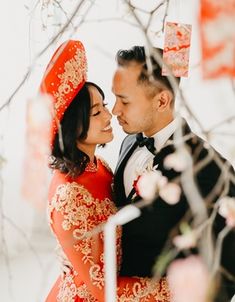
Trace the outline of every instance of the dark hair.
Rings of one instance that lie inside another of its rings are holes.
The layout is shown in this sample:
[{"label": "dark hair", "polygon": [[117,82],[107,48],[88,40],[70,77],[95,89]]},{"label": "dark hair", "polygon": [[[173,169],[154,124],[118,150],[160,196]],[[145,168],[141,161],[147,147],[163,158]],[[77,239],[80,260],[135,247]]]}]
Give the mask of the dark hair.
[{"label": "dark hair", "polygon": [[[151,83],[149,78],[147,65],[146,63],[146,59],[145,50],[143,46],[135,46],[128,50],[119,50],[117,53],[116,58],[119,66],[128,66],[130,63],[135,62],[141,64],[143,67],[138,79],[138,82],[143,83],[149,84]],[[153,55],[150,55],[150,59],[152,64],[153,70],[153,74],[152,72],[153,77],[156,82],[160,83],[161,86],[163,86],[168,89],[174,94],[174,92],[170,83],[167,77],[162,75],[162,67],[155,59]],[[162,58],[163,54],[163,50],[158,48],[154,48],[154,50],[159,52]],[[175,77],[176,80],[179,85],[180,79],[180,78]]]},{"label": "dark hair", "polygon": [[89,161],[89,156],[77,148],[77,140],[82,140],[86,139],[89,127],[90,121],[91,101],[91,97],[88,88],[90,86],[96,87],[104,100],[104,93],[100,87],[95,84],[87,81],[75,97],[65,112],[62,120],[60,124],[61,128],[63,143],[64,151],[62,151],[60,146],[58,133],[56,134],[52,150],[49,167],[53,169],[57,169],[63,173],[66,173],[70,176],[74,178],[79,175],[84,171],[86,166]]}]

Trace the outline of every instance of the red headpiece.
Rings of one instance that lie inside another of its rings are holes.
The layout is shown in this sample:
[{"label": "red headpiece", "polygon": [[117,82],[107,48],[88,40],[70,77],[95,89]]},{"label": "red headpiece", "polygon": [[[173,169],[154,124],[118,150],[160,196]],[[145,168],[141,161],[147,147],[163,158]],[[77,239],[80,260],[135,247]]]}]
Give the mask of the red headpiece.
[{"label": "red headpiece", "polygon": [[86,74],[87,70],[87,63],[85,51],[83,44],[79,41],[70,40],[65,42],[56,50],[49,63],[44,74],[40,87],[41,93],[45,93],[50,94],[53,98],[54,111],[54,115],[52,120],[51,135],[51,145],[53,145],[54,140],[55,136],[58,131],[58,125],[61,121],[66,110],[77,94],[81,89],[85,83],[87,76]]}]

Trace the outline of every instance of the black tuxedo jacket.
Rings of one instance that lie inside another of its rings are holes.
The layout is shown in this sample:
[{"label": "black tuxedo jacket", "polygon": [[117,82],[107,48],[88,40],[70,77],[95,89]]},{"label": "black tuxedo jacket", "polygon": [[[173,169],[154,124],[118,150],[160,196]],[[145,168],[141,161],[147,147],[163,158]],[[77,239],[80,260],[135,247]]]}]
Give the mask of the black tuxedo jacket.
[{"label": "black tuxedo jacket", "polygon": [[[123,276],[152,276],[154,264],[161,253],[166,243],[169,239],[170,233],[189,210],[188,203],[182,189],[180,200],[176,205],[168,205],[164,200],[159,197],[149,206],[141,209],[141,216],[123,226],[122,245],[122,250],[123,256],[120,274]],[[119,208],[127,205],[130,201],[125,194],[123,179],[123,173],[127,162],[133,152],[137,148],[136,135],[128,135],[124,140],[121,147],[119,159],[115,173],[114,182],[114,189],[116,204]],[[211,157],[207,164],[200,172],[195,175],[195,180],[202,196],[206,198],[216,184],[221,173],[221,169],[215,162],[212,151]],[[183,131],[189,138],[186,142],[187,148],[192,155],[195,163],[199,162],[208,155],[209,149],[204,147],[204,141],[193,133],[184,121]],[[235,233],[231,231],[224,241],[221,265],[235,277]],[[170,181],[181,174],[173,170],[167,170],[164,166],[164,158],[175,150],[171,144],[162,148],[158,154],[154,157],[154,165],[158,164],[158,169]],[[215,301],[227,301],[235,292],[235,283],[226,279],[226,281],[222,281],[224,287],[219,290],[220,294]],[[222,230],[225,225],[225,220],[219,215],[217,215],[213,228],[215,236]],[[235,186],[229,181],[229,190],[228,195],[235,196]],[[224,164],[229,162],[224,159],[214,150],[213,151],[222,159]],[[218,193],[218,197],[224,188],[224,185]],[[232,167],[229,168],[233,171]]]}]

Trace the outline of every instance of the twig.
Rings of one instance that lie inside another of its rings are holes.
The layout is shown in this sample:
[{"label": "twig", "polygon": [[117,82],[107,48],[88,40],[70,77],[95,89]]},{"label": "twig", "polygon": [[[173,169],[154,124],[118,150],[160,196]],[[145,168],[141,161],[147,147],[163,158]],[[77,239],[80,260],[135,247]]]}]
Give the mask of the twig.
[{"label": "twig", "polygon": [[[54,0],[54,1],[61,10],[65,16],[68,22],[69,18],[69,17],[67,13],[63,8],[59,2],[60,1]],[[71,23],[72,27],[74,27],[72,20]]]},{"label": "twig", "polygon": [[137,27],[138,27],[137,24],[125,19],[125,17],[120,17],[120,18],[118,17],[114,18],[110,17],[110,18],[93,19],[88,19],[83,22],[86,23],[98,23],[109,22],[118,21],[123,22],[132,26]]},{"label": "twig", "polygon": [[41,268],[43,264],[42,263],[40,258],[37,252],[27,237],[26,233],[16,225],[13,221],[13,220],[8,217],[4,215],[3,214],[3,219],[4,219],[19,233],[26,242],[28,245],[30,249],[35,256],[35,257],[37,260],[40,268]]},{"label": "twig", "polygon": [[2,111],[5,107],[9,106],[9,105],[14,97],[18,92],[24,84],[31,73],[31,69],[32,71],[31,67],[27,72],[26,75],[25,75],[20,83],[13,92],[8,99],[4,104],[0,106],[0,111]]},{"label": "twig", "polygon": [[235,115],[231,116],[222,121],[219,122],[215,124],[207,131],[205,131],[205,133],[214,132],[215,129],[227,123],[231,122],[235,120],[235,116],[233,116]]},{"label": "twig", "polygon": [[[1,237],[1,241],[2,251],[6,266],[8,277],[9,282],[9,286],[8,288],[10,296],[13,297],[12,285],[12,281],[13,281],[11,269],[7,243],[5,236],[4,214],[3,207],[3,198],[2,200],[3,194],[3,181],[1,173],[0,175],[0,228],[1,232],[0,233]],[[0,171],[1,172],[1,169]]]},{"label": "twig", "polygon": [[220,136],[224,136],[233,137],[235,136],[235,132],[233,133],[224,132],[220,131],[216,131],[211,133],[210,132],[210,136],[218,136],[216,135]]},{"label": "twig", "polygon": [[[229,182],[230,180],[228,176],[228,169],[224,166],[219,177],[212,190],[206,197],[205,200],[206,204],[210,204],[213,200],[214,201],[217,196],[218,196],[218,200],[219,199],[227,194]],[[222,189],[224,185],[224,190],[222,190]],[[225,170],[226,168],[226,171],[223,170]]]},{"label": "twig", "polygon": [[[140,19],[136,13],[135,12],[132,6],[128,0],[125,0],[126,4],[129,6],[130,10],[137,23],[145,36],[150,53],[147,48],[146,51],[146,60],[148,69],[148,73],[151,75],[152,67],[153,69],[150,59],[150,54],[152,54],[155,60],[161,65],[163,64],[163,61],[161,56],[158,52],[158,51],[154,49],[152,44],[148,36],[148,28],[143,25]],[[183,92],[180,88],[173,75],[172,72],[169,67],[165,64],[165,67],[168,72],[168,73],[167,77],[174,92],[176,94],[179,89],[180,98],[189,114],[190,114],[199,126],[202,131],[206,136],[206,134],[205,130],[200,122],[193,113],[192,111],[187,104],[186,100],[183,94]],[[167,14],[169,4],[169,0],[165,0],[167,1],[167,5],[165,15],[165,19]],[[177,137],[180,137],[180,134],[176,134]]]},{"label": "twig", "polygon": [[166,0],[163,1],[154,9],[150,12],[150,15],[147,26],[148,28],[150,26],[152,21],[155,14],[155,12],[157,12],[161,6],[165,3]]},{"label": "twig", "polygon": [[79,11],[83,4],[86,0],[81,0],[79,4],[78,4],[69,20],[66,23],[62,28],[53,38],[38,54],[35,58],[28,71],[21,82],[20,83],[7,100],[1,105],[0,110],[0,111],[4,109],[5,107],[9,105],[16,94],[21,88],[31,73],[34,66],[37,60],[49,49],[51,45],[55,43],[55,42],[60,36],[67,28],[75,17],[78,11]]},{"label": "twig", "polygon": [[170,0],[166,0],[165,3],[166,1],[166,8],[162,23],[162,30],[161,28],[162,34],[164,32],[165,28],[165,22],[168,15],[168,12]]},{"label": "twig", "polygon": [[146,10],[140,7],[138,7],[135,5],[131,4],[131,1],[128,1],[128,7],[134,10],[137,10],[145,14],[150,14],[156,9],[154,9],[151,11]]},{"label": "twig", "polygon": [[231,231],[231,227],[227,226],[226,225],[220,233],[219,232],[218,238],[216,243],[215,254],[213,266],[212,271],[212,277],[214,277],[218,270],[220,266],[220,262],[222,249],[223,241],[227,234]]}]

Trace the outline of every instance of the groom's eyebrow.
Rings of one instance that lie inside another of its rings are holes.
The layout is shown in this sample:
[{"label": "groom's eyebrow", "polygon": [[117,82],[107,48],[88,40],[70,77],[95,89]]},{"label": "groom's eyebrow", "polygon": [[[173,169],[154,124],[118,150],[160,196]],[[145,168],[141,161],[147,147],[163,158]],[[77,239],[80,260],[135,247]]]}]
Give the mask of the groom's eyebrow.
[{"label": "groom's eyebrow", "polygon": [[127,98],[127,96],[120,94],[115,94],[116,97],[125,98]]}]

